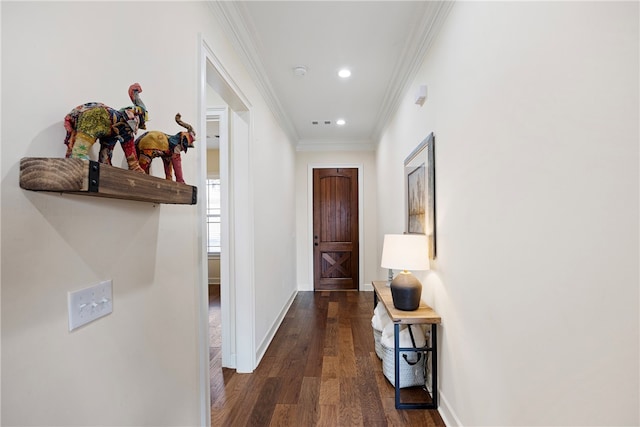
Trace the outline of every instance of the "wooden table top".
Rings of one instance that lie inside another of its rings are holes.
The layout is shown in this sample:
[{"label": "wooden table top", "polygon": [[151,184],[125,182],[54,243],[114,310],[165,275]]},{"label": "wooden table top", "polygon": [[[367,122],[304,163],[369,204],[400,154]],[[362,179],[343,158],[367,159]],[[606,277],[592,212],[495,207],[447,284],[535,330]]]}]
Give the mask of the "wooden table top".
[{"label": "wooden table top", "polygon": [[430,307],[421,300],[418,309],[413,311],[405,311],[394,308],[392,297],[391,290],[386,281],[373,281],[372,283],[379,300],[383,303],[391,319],[394,323],[407,324],[437,324],[441,323],[441,317]]}]

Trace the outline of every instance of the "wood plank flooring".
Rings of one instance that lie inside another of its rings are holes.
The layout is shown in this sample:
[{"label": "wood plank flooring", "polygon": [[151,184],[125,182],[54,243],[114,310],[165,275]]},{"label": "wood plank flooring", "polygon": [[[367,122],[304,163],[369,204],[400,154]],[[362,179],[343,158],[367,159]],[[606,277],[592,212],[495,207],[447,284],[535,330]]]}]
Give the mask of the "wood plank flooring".
[{"label": "wood plank flooring", "polygon": [[[382,373],[381,361],[375,354],[371,323],[373,300],[373,292],[299,292],[276,335],[256,370],[251,374],[239,374],[232,370],[221,367],[220,346],[219,288],[210,286],[210,332],[212,346],[210,350],[212,426],[445,426],[436,410],[395,410],[394,389]],[[420,389],[403,390],[403,399],[416,400],[412,393],[422,393]]]}]

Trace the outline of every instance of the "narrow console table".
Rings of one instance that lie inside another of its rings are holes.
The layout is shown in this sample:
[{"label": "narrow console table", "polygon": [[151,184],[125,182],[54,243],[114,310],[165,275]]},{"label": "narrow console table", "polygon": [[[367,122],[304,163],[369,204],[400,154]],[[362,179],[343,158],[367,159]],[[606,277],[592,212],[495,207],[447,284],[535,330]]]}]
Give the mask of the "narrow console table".
[{"label": "narrow console table", "polygon": [[[374,292],[374,309],[379,300],[383,304],[390,318],[394,324],[395,370],[395,405],[396,409],[437,409],[438,405],[437,360],[437,324],[441,323],[441,318],[433,309],[421,301],[418,309],[413,311],[407,311],[399,310],[394,307],[390,288],[387,281],[373,281]],[[431,353],[431,402],[420,403],[414,402],[401,402],[400,393],[400,378],[399,371],[401,350],[403,352],[409,351]],[[431,324],[431,334],[429,342],[426,347],[420,348],[399,348],[399,338],[400,324]]]}]

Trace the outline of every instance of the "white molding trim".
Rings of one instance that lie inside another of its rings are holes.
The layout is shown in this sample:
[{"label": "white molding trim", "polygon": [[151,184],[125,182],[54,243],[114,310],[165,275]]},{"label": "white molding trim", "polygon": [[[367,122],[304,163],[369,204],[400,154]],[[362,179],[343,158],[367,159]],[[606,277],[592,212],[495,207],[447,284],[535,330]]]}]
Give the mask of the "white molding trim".
[{"label": "white molding trim", "polygon": [[[220,94],[229,106],[229,124],[234,129],[228,129],[228,135],[235,135],[232,142],[229,138],[227,155],[220,153],[221,163],[220,172],[222,180],[227,173],[229,186],[228,207],[229,241],[229,305],[232,310],[229,314],[231,327],[229,332],[231,339],[235,338],[235,348],[231,348],[228,363],[239,372],[252,372],[255,368],[255,338],[254,261],[253,257],[254,249],[253,231],[251,147],[253,116],[251,112],[252,105],[204,39],[202,45],[207,59],[214,68],[211,72],[218,74],[213,86],[225,94]],[[241,255],[247,262],[241,269],[235,261]],[[238,298],[237,295],[248,295],[252,298]],[[221,124],[221,148],[222,146],[222,122]],[[224,185],[221,196],[225,197]],[[225,286],[224,275],[222,281]]]},{"label": "white molding trim", "polygon": [[[221,291],[226,287],[229,291],[220,300],[229,298],[228,312],[222,312],[223,332],[223,363],[234,364],[238,372],[252,372],[255,368],[255,323],[253,239],[251,148],[252,122],[251,104],[216,56],[202,35],[199,33],[199,81],[198,90],[199,110],[198,127],[201,135],[206,135],[206,122],[208,113],[215,117],[216,112],[206,108],[206,85],[212,83],[229,106],[217,110],[220,122],[220,177],[228,183],[229,190],[223,185],[221,195],[221,220],[227,224],[222,227],[223,236],[227,233],[227,239],[223,238],[221,260]],[[198,309],[196,330],[197,334],[200,408],[201,426],[211,426],[209,358],[208,292],[208,256],[206,246],[206,205],[200,202],[197,206],[197,214],[200,219],[197,232],[197,247],[194,252],[199,255],[198,280],[196,284],[196,291]],[[205,189],[207,172],[206,157],[206,144],[197,144],[200,160],[198,164],[198,186]],[[234,123],[234,157],[230,155],[229,122]],[[244,258],[249,255],[249,262],[241,267],[235,263],[237,253],[242,253]],[[251,298],[235,298],[236,293]],[[239,115],[241,120],[231,120]],[[235,341],[235,349],[230,343]],[[225,357],[225,347],[229,350]],[[225,196],[227,200],[225,210]]]},{"label": "white molding trim", "polygon": [[248,111],[252,106],[248,99],[214,53],[212,49],[206,41],[202,38],[202,44],[206,52],[207,58],[212,64],[215,72],[219,74],[220,78],[224,81],[225,87],[219,89],[224,92],[223,97],[230,94],[237,99],[230,102],[225,99],[225,100],[233,110],[240,111]]},{"label": "white molding trim", "polygon": [[[411,81],[415,76],[425,56],[439,31],[455,0],[428,1],[423,16],[415,20],[410,41],[403,50],[402,61],[398,63],[394,71],[377,116],[376,125],[371,136],[373,141],[377,141],[395,112]],[[223,30],[230,40],[273,114],[292,141],[298,141],[299,137],[289,116],[283,108],[267,76],[259,51],[256,47],[258,43],[253,36],[256,32],[244,5],[238,1],[210,1],[209,5],[215,16],[219,18]]]},{"label": "white molding trim", "polygon": [[[364,163],[310,163],[306,166],[308,170],[307,179],[308,186],[307,193],[308,228],[307,247],[313,247],[313,170],[325,168],[356,168],[358,171],[358,229],[359,257],[358,261],[359,265],[359,276],[358,291],[366,290],[362,281],[364,277],[364,253],[363,249],[365,240],[364,231]],[[313,250],[311,250],[308,257],[309,267],[309,285],[310,289],[299,289],[302,291],[314,291],[314,273]]]},{"label": "white molding trim", "polygon": [[235,335],[236,349],[236,372],[241,373],[252,373],[256,366],[255,311],[255,257],[253,187],[252,147],[253,131],[253,115],[250,111],[231,111],[231,115],[232,155],[230,159],[230,183],[233,193],[230,197],[231,205],[231,233],[230,240],[233,257],[231,261],[235,299],[232,305],[236,308],[235,313],[236,331]]},{"label": "white molding trim", "polygon": [[[229,163],[229,109],[226,105],[219,107],[206,107],[206,120],[219,120],[219,126],[219,177],[224,184],[221,184],[221,253],[217,255],[220,260],[221,310],[222,367],[235,368],[236,364],[236,353],[232,338],[236,334],[235,315],[235,310],[233,310],[230,296],[232,292],[231,254],[230,241],[230,222]],[[207,259],[211,258],[211,254],[207,254]],[[211,60],[207,55],[206,59]]]},{"label": "white molding trim", "polygon": [[[208,287],[203,285],[208,282],[208,258],[206,236],[206,207],[203,202],[196,205],[198,219],[200,219],[196,239],[198,246],[195,253],[199,255],[196,293],[198,312],[196,317],[197,325],[196,325],[199,362],[198,367],[198,374],[200,417],[200,424],[207,427],[211,425],[210,390],[210,370],[208,356],[210,342],[209,338]],[[199,67],[198,98],[199,102],[198,127],[200,135],[206,135],[206,90],[207,58],[206,45],[203,36],[199,33]],[[206,158],[206,144],[197,144],[196,149],[199,155],[197,180],[199,188],[205,188],[207,171]]]},{"label": "white molding trim", "polygon": [[463,425],[460,421],[451,407],[451,406],[446,398],[439,387],[439,399],[440,403],[439,406],[438,411],[446,426],[452,427],[455,426],[462,427]]},{"label": "white molding trim", "polygon": [[286,315],[294,301],[298,293],[298,290],[294,290],[285,305],[282,309],[278,317],[274,321],[271,327],[259,346],[258,346],[257,350],[256,367],[260,363],[269,346],[282,323]]},{"label": "white molding trim", "polygon": [[255,34],[255,30],[242,2],[230,1],[210,1],[209,5],[215,16],[219,18],[223,30],[229,39],[272,113],[280,124],[292,143],[299,138],[294,126],[290,118],[283,108],[268,78],[259,52],[256,48],[256,43],[251,34]]},{"label": "white molding trim", "polygon": [[376,120],[377,124],[372,133],[371,139],[377,141],[397,110],[404,95],[409,90],[409,86],[416,75],[455,1],[451,0],[443,1],[428,1],[424,13],[413,30],[409,41],[404,47],[402,57],[403,61],[398,64],[389,80],[390,84],[386,92]]}]

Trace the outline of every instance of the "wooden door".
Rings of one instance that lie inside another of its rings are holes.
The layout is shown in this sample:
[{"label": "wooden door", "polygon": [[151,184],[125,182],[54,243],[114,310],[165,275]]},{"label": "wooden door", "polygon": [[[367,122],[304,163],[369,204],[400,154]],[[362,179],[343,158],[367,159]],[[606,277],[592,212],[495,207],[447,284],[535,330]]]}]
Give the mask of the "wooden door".
[{"label": "wooden door", "polygon": [[358,208],[358,170],[354,168],[313,169],[313,225],[314,275],[314,290],[358,290],[359,277]]}]

